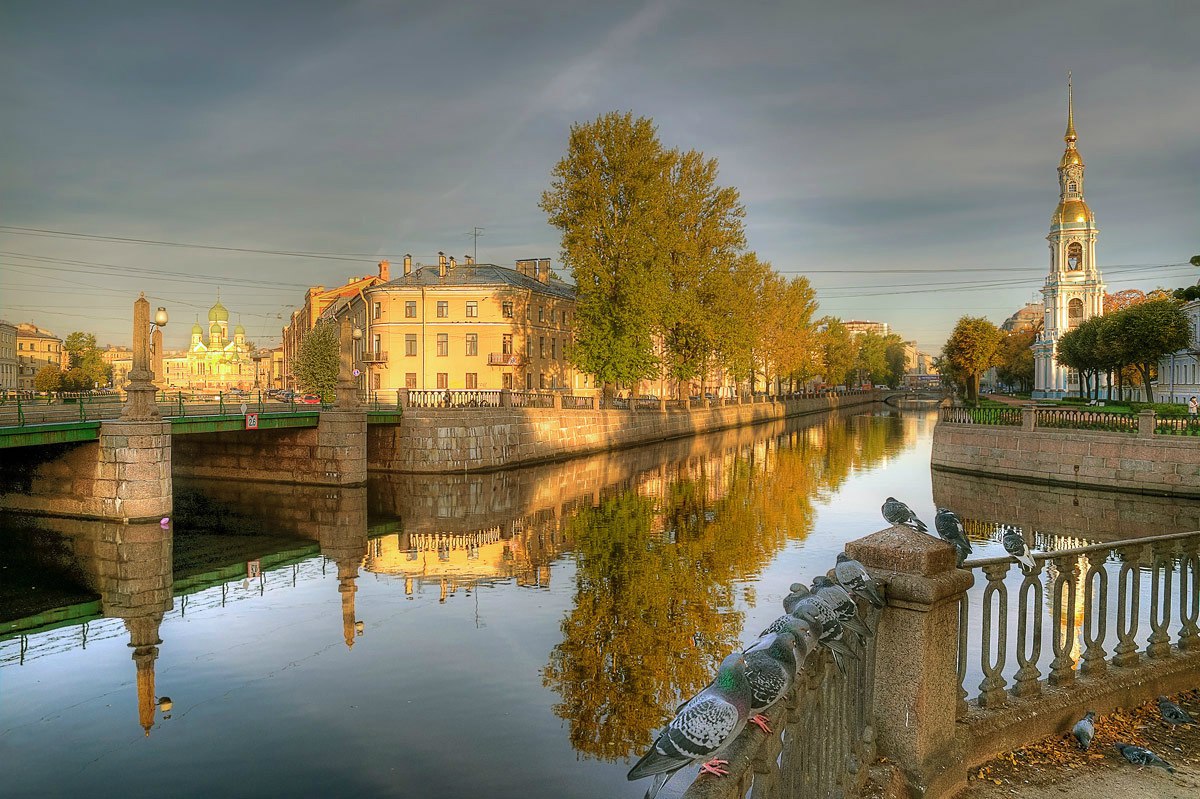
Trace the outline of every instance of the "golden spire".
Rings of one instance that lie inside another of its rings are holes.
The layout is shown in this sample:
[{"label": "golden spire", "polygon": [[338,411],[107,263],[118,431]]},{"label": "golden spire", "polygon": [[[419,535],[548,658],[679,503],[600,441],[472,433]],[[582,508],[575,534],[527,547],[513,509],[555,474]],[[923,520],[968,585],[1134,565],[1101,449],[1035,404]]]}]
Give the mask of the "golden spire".
[{"label": "golden spire", "polygon": [[1077,137],[1073,121],[1073,97],[1072,76],[1070,70],[1068,73],[1068,116],[1066,132],[1064,138],[1065,142],[1069,145],[1073,145],[1077,141]]}]

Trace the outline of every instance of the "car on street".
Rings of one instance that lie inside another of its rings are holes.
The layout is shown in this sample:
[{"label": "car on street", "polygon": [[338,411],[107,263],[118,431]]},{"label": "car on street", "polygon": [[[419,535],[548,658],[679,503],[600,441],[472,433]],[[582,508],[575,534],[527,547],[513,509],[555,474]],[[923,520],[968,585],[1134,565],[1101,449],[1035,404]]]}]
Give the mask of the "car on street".
[{"label": "car on street", "polygon": [[307,404],[318,404],[322,401],[320,395],[310,394],[306,394],[296,399],[296,402]]}]

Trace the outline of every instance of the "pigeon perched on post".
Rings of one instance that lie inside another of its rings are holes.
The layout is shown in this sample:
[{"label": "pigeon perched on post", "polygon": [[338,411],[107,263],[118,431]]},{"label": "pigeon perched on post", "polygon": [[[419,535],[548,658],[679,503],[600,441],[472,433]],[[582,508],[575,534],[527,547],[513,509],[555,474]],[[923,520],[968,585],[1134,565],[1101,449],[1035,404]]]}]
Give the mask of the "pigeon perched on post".
[{"label": "pigeon perched on post", "polygon": [[853,595],[865,598],[876,608],[882,608],[885,604],[875,581],[858,561],[850,559],[845,552],[837,554],[837,564],[835,568],[835,576],[839,584]]},{"label": "pigeon perched on post", "polygon": [[776,633],[763,637],[744,652],[751,691],[751,710],[755,715],[748,720],[768,734],[772,732],[763,713],[791,691],[797,668],[796,638],[789,634]]},{"label": "pigeon perched on post", "polygon": [[1116,743],[1115,746],[1129,763],[1141,766],[1157,766],[1163,768],[1173,775],[1175,771],[1173,766],[1149,750],[1143,747],[1122,743]]},{"label": "pigeon perched on post", "polygon": [[1096,715],[1094,711],[1089,710],[1082,719],[1077,722],[1072,729],[1072,733],[1078,742],[1082,750],[1088,750],[1094,737],[1095,733],[1094,719]]},{"label": "pigeon perched on post", "polygon": [[675,717],[659,735],[651,748],[633,767],[626,777],[631,781],[654,775],[655,779],[645,795],[645,799],[652,799],[676,771],[697,762],[705,761],[700,770],[722,776],[728,773],[720,766],[727,765],[727,761],[717,759],[716,755],[742,731],[748,721],[751,696],[746,660],[741,653],[733,653],[723,660],[714,681],[682,706]]},{"label": "pigeon perched on post", "polygon": [[1169,725],[1181,725],[1196,724],[1196,721],[1187,711],[1177,704],[1172,702],[1163,695],[1158,698],[1158,703],[1162,717]]},{"label": "pigeon perched on post", "polygon": [[906,504],[889,495],[882,506],[882,516],[889,524],[907,526],[919,532],[927,532],[927,527]]},{"label": "pigeon perched on post", "polygon": [[967,556],[973,552],[961,520],[956,513],[948,509],[938,508],[935,520],[935,527],[940,537],[955,547],[956,551],[957,565],[961,567]]},{"label": "pigeon perched on post", "polygon": [[[821,598],[814,596],[809,596],[800,599],[791,615],[809,622],[813,627],[819,642],[830,650],[836,665],[842,674],[846,673],[845,659],[858,659],[856,655],[844,639],[844,629],[837,611]],[[787,620],[777,619],[775,623],[764,632],[778,632],[787,627]],[[781,629],[773,629],[778,624]]]},{"label": "pigeon perched on post", "polygon": [[859,635],[862,642],[872,636],[873,632],[858,616],[858,607],[848,592],[824,575],[820,575],[813,579],[812,590],[814,595],[826,601],[838,614],[844,626]]},{"label": "pigeon perched on post", "polygon": [[1002,542],[1006,551],[1017,560],[1023,573],[1027,575],[1038,571],[1038,566],[1031,554],[1030,548],[1018,528],[1009,527],[1004,531]]}]

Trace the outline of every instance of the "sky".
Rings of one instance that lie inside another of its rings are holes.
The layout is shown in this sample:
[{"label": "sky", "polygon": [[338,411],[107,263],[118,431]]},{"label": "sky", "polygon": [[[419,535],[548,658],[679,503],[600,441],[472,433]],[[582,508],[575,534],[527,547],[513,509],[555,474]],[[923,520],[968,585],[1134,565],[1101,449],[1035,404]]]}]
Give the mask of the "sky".
[{"label": "sky", "polygon": [[662,143],[719,159],[719,183],[737,188],[745,205],[748,246],[782,273],[807,275],[825,315],[882,321],[935,355],[960,315],[984,315],[997,324],[1038,294],[1050,262],[1046,241],[1065,129],[1067,71],[1073,71],[1078,145],[1087,166],[1085,194],[1101,228],[1096,253],[1109,290],[1182,286],[1200,278],[1186,263],[1200,246],[1200,4],[1183,0],[1028,2],[731,2],[727,0],[375,2],[86,2],[7,0],[0,7],[0,319],[33,322],[64,337],[75,329],[95,333],[101,344],[130,344],[132,302],[140,291],[169,312],[167,348],[185,347],[193,318],[204,320],[217,295],[256,344],[271,346],[307,288],[373,273],[380,257],[435,262],[437,251],[507,265],[525,256],[559,258],[559,235],[537,206],[573,125],[615,110],[652,118]]}]

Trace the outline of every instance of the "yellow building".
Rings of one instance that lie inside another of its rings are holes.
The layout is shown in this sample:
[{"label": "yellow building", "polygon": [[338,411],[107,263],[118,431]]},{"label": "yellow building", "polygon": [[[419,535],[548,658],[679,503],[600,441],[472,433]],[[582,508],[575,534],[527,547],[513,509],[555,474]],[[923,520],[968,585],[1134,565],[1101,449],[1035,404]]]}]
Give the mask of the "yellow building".
[{"label": "yellow building", "polygon": [[307,290],[303,306],[292,313],[288,325],[282,329],[280,352],[281,364],[281,387],[296,389],[293,366],[304,337],[313,327],[330,306],[357,296],[361,297],[364,290],[390,279],[389,262],[385,260],[379,263],[378,275],[352,277],[343,285],[328,289],[323,286],[314,286]]},{"label": "yellow building", "polygon": [[65,371],[66,361],[66,354],[62,347],[63,341],[52,333],[31,323],[18,323],[16,327],[16,338],[18,369],[17,378],[17,388],[21,390],[34,390],[34,379],[38,371],[46,366],[52,366]]},{"label": "yellow building", "polygon": [[[582,391],[594,388],[589,376],[577,372],[567,359],[575,310],[575,288],[550,276],[549,259],[520,260],[514,269],[492,264],[476,264],[468,257],[463,265],[439,252],[439,264],[413,268],[411,256],[405,256],[402,275],[354,293],[324,311],[325,318],[348,318],[364,333],[356,348],[360,387],[372,390],[421,389],[553,389]],[[381,276],[388,274],[386,262],[381,265]]]}]

